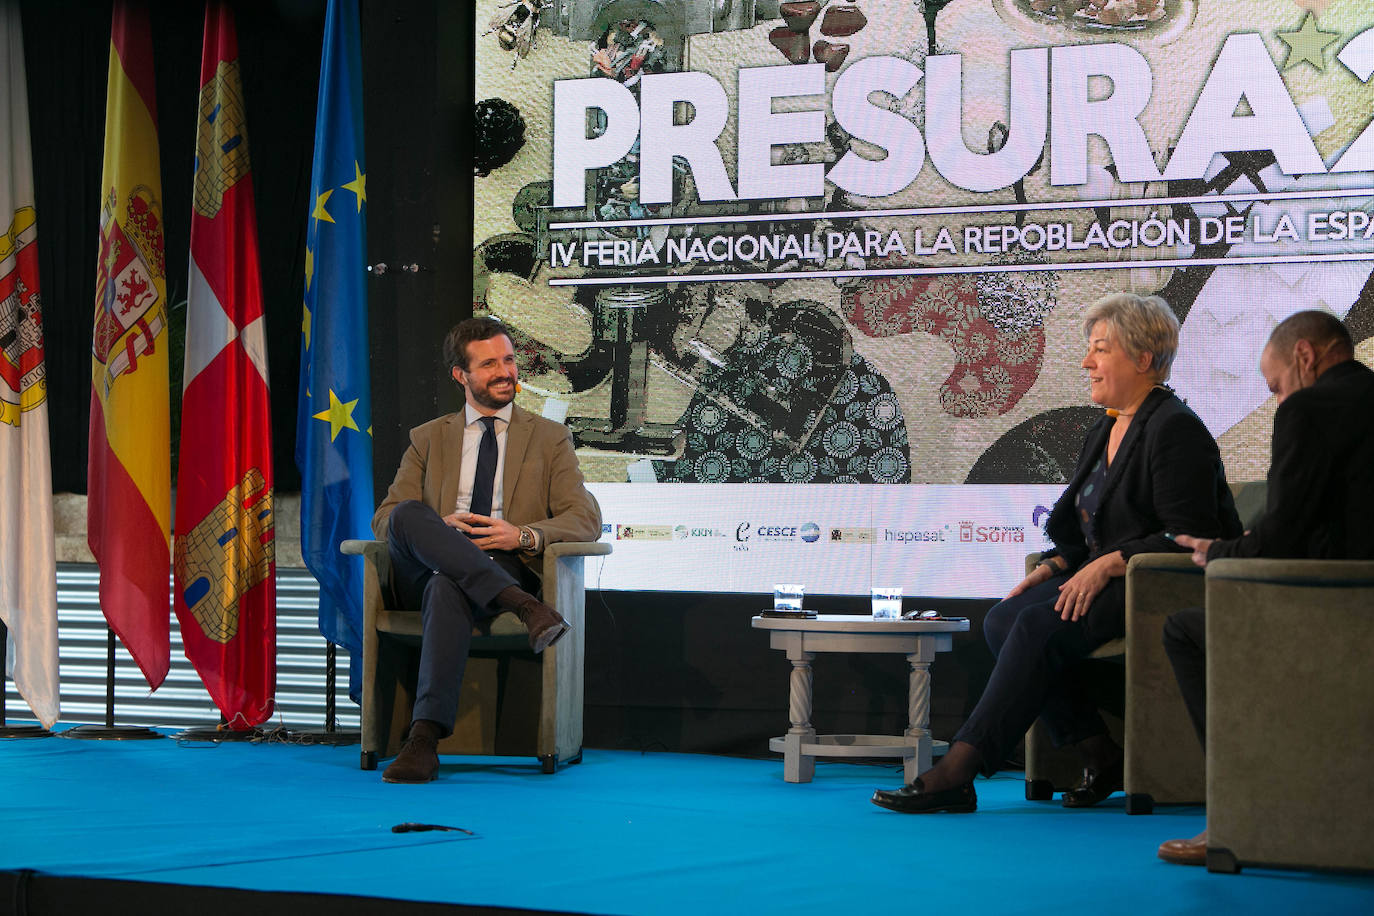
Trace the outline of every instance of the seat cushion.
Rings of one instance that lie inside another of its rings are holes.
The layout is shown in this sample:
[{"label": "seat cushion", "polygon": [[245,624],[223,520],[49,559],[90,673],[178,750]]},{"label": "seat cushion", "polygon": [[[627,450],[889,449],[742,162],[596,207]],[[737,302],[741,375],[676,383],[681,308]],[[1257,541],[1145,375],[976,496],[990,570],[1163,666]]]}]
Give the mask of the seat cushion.
[{"label": "seat cushion", "polygon": [[[422,633],[421,615],[418,611],[396,610],[380,610],[377,615],[377,631],[399,636],[421,637]],[[525,636],[528,630],[514,613],[508,611],[489,619],[473,629],[473,635],[481,637]]]},{"label": "seat cushion", "polygon": [[1091,652],[1089,657],[1098,659],[1124,655],[1126,651],[1126,642],[1124,638],[1117,638],[1106,643]]}]

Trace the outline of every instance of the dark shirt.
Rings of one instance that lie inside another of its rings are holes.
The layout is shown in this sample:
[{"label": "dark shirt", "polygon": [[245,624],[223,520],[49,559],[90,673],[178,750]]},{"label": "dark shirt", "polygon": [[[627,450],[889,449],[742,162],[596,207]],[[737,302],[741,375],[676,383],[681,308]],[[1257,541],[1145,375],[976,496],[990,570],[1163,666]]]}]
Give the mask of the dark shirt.
[{"label": "dark shirt", "polygon": [[1357,559],[1374,558],[1374,371],[1353,359],[1328,368],[1311,387],[1292,393],[1275,411],[1265,511],[1249,532],[1238,538],[1213,543],[1207,558],[1241,557]]},{"label": "dark shirt", "polygon": [[1085,541],[1091,553],[1097,550],[1099,544],[1093,519],[1099,508],[1104,490],[1107,474],[1105,449],[1098,454],[1097,459],[1084,482],[1075,495],[1075,505]]}]

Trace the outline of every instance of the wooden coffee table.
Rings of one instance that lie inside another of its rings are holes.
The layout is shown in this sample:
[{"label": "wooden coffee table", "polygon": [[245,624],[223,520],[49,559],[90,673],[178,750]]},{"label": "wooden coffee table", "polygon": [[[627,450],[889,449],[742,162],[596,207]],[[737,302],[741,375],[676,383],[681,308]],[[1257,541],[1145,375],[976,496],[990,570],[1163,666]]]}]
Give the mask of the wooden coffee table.
[{"label": "wooden coffee table", "polygon": [[[779,618],[754,616],[752,627],[769,631],[771,648],[784,650],[791,664],[789,713],[791,725],[786,735],[769,739],[769,749],[784,754],[784,779],[789,782],[809,782],[814,775],[815,757],[902,757],[905,783],[931,767],[933,751],[947,743],[932,741],[929,730],[930,694],[930,666],[936,652],[951,650],[953,633],[969,631],[967,619],[876,620],[864,615],[820,615],[814,618]],[[817,652],[899,653],[906,655],[910,667],[908,697],[908,727],[903,735],[818,735],[812,725],[812,660]]]}]

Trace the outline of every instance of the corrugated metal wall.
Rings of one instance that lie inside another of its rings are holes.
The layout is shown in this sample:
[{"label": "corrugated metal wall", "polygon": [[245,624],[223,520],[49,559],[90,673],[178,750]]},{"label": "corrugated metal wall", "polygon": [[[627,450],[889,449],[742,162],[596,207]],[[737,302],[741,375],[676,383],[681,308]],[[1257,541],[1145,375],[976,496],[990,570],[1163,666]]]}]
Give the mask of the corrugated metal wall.
[{"label": "corrugated metal wall", "polygon": [[[268,725],[299,729],[322,729],[325,723],[326,643],[318,629],[318,585],[305,569],[277,568],[277,700],[275,717]],[[98,603],[98,570],[93,564],[59,563],[58,568],[58,602],[61,692],[61,720],[63,724],[105,723],[107,628]],[[171,631],[171,669],[163,685],[151,695],[143,676],[121,644],[116,646],[115,724],[173,728],[216,725],[220,715],[182,649],[179,629],[173,616]],[[348,698],[348,653],[338,650],[336,720],[339,729],[358,729],[360,711]],[[6,678],[7,718],[13,722],[32,718],[29,709]]]}]

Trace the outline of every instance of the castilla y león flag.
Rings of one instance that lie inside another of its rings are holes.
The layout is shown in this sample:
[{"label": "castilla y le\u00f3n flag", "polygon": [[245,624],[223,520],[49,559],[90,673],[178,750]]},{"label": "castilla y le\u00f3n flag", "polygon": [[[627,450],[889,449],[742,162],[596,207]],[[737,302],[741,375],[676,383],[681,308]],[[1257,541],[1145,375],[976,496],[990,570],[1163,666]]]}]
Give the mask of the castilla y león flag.
[{"label": "castilla y le\u00f3n flag", "polygon": [[174,602],[185,650],[230,728],[243,729],[263,723],[272,714],[275,683],[275,626],[274,533],[268,373],[253,191],[233,13],[224,3],[211,1],[206,8],[190,238],[190,272],[174,550]]},{"label": "castilla y le\u00f3n flag", "polygon": [[98,266],[95,298],[88,473],[88,542],[100,568],[100,603],[106,618],[155,690],[169,669],[170,448],[167,310],[162,213],[151,36],[147,10],[142,4],[115,0],[109,61]]}]

